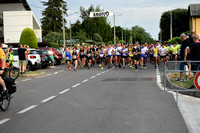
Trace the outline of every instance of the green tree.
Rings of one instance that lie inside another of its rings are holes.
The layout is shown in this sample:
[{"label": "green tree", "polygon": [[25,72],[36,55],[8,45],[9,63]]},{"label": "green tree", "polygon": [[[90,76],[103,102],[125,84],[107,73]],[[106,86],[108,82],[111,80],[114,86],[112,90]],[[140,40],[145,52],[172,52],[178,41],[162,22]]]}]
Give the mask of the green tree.
[{"label": "green tree", "polygon": [[156,41],[151,37],[151,35],[150,34],[146,32],[144,28],[141,27],[136,25],[137,26],[132,27],[132,39],[134,40],[132,40],[135,44],[136,41],[142,44],[143,43],[147,42],[148,43],[152,43]]},{"label": "green tree", "polygon": [[63,38],[63,37],[62,33],[54,32],[50,32],[52,33],[49,33],[45,36],[43,38],[43,42],[47,42],[58,43],[60,44],[60,40],[64,39]]},{"label": "green tree", "polygon": [[[47,1],[42,1],[44,7],[45,6],[46,6],[45,10],[42,13],[43,18],[41,20],[43,32],[43,36],[44,36],[49,33],[52,32],[62,32],[62,4],[60,3],[63,3],[63,7],[64,15],[67,15],[67,3],[63,0],[49,0],[46,2]],[[64,19],[64,23],[66,23],[66,19]]]},{"label": "green tree", "polygon": [[[189,26],[188,11],[187,9],[174,9],[176,10],[172,10],[172,25],[173,37],[177,37],[180,36],[181,33],[189,30]],[[162,33],[162,38],[165,42],[166,41],[170,39],[170,11],[166,11],[168,12],[164,12],[161,17],[160,22],[160,26]]]},{"label": "green tree", "polygon": [[107,18],[89,18],[89,16],[90,12],[95,11],[102,11],[104,10],[100,9],[100,6],[97,6],[96,8],[92,5],[87,9],[83,8],[85,7],[80,7],[81,16],[82,20],[83,20],[81,25],[83,30],[87,33],[87,37],[91,39],[93,39],[95,35],[94,33],[96,33],[101,36],[103,41],[106,42],[110,41],[112,38],[112,36],[111,31],[112,33],[111,27],[109,22],[108,24]]},{"label": "green tree", "polygon": [[30,48],[37,48],[38,47],[37,38],[34,31],[30,28],[25,28],[22,32],[20,38],[20,44],[25,45],[29,45]]}]

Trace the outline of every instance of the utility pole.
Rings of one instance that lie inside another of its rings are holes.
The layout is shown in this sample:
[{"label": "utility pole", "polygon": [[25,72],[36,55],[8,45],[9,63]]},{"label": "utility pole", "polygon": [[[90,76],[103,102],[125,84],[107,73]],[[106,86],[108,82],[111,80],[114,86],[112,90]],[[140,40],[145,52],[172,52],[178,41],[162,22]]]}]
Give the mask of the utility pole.
[{"label": "utility pole", "polygon": [[63,3],[61,3],[62,7],[62,17],[63,29],[63,46],[65,49],[65,29],[64,16],[63,7]]},{"label": "utility pole", "polygon": [[123,44],[123,27],[122,29],[122,46]]},{"label": "utility pole", "polygon": [[173,37],[172,32],[172,11],[170,11],[170,39],[174,38]]},{"label": "utility pole", "polygon": [[70,22],[70,42],[72,48],[72,42],[71,29],[71,19]]},{"label": "utility pole", "polygon": [[114,22],[114,44],[116,44],[116,32],[115,29],[116,31],[115,27],[116,29],[115,24],[115,12],[113,16]]}]

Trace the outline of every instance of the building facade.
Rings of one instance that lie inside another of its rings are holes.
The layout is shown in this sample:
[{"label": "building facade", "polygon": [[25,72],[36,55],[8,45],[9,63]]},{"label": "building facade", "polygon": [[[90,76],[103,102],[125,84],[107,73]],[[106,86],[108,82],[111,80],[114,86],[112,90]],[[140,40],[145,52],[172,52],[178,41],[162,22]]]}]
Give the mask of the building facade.
[{"label": "building facade", "polygon": [[188,8],[189,14],[189,19],[190,29],[192,29],[196,31],[196,34],[200,34],[200,4],[190,4]]},{"label": "building facade", "polygon": [[23,29],[28,28],[29,28],[33,29],[36,35],[38,42],[42,42],[42,31],[41,27],[26,1],[27,0],[1,0],[0,3],[0,41],[6,43],[19,43],[21,32],[22,34]]}]

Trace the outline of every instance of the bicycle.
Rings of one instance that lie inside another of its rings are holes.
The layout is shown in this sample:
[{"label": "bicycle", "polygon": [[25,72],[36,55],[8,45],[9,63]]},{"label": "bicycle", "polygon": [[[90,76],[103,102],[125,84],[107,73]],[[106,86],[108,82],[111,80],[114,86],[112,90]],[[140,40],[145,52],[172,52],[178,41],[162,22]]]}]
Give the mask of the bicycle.
[{"label": "bicycle", "polygon": [[[17,68],[13,65],[13,62],[18,62],[13,60],[13,61],[10,61],[10,63],[7,69],[6,69],[6,75],[8,77],[16,80],[19,77],[19,68]],[[8,76],[7,75],[8,75]]]},{"label": "bicycle", "polygon": [[3,79],[5,83],[6,87],[8,91],[7,97],[6,95],[4,98],[3,93],[3,89],[1,85],[0,86],[0,109],[3,111],[7,111],[10,104],[10,102],[12,97],[11,95],[16,92],[16,86],[15,79],[9,78],[5,78],[7,79]]}]

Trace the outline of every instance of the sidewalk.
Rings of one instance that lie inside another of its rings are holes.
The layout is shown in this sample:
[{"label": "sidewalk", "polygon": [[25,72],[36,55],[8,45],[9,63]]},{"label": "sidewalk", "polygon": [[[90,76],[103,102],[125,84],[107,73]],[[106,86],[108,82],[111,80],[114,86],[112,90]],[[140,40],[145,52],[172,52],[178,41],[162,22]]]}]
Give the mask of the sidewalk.
[{"label": "sidewalk", "polygon": [[[178,107],[184,119],[190,133],[199,133],[200,131],[200,99],[194,97],[181,94],[178,94]],[[161,83],[161,75],[159,70],[158,68],[156,73],[157,75],[157,83],[161,90],[162,89],[164,92],[164,88]],[[176,93],[172,92],[169,93],[172,93],[176,101]]]}]

